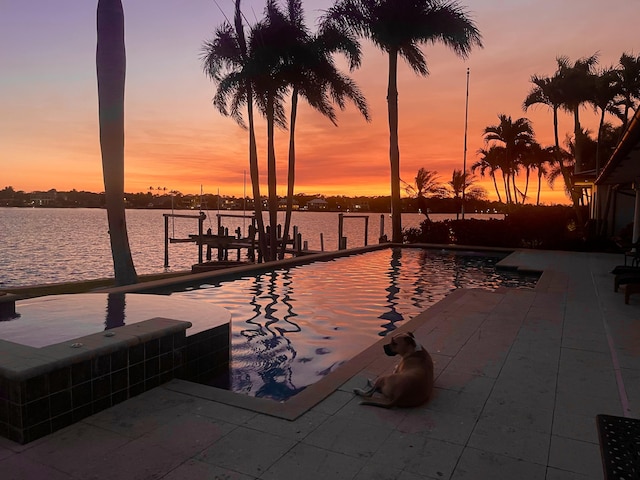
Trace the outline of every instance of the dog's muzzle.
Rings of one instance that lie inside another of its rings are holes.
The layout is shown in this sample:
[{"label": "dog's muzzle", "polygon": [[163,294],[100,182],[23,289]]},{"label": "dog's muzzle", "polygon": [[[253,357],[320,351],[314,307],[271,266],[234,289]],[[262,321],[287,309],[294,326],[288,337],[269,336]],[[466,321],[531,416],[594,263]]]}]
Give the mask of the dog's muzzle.
[{"label": "dog's muzzle", "polygon": [[385,354],[389,356],[396,356],[397,354],[397,352],[393,351],[391,347],[391,345],[387,344],[383,346],[383,347]]}]

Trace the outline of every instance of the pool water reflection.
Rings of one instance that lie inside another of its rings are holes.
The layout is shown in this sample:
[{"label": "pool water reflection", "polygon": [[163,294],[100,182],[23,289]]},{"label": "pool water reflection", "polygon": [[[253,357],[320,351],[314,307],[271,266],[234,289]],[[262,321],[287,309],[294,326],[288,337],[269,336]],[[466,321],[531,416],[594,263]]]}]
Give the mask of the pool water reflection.
[{"label": "pool water reflection", "polygon": [[[491,256],[470,252],[429,250],[414,248],[376,250],[377,251],[282,269],[229,281],[189,287],[172,293],[172,297],[196,299],[227,308],[232,313],[231,340],[231,389],[237,393],[283,401],[331,372],[380,338],[440,300],[456,288],[481,288],[493,290],[500,287],[534,288],[539,276],[534,274],[521,275],[514,272],[497,270],[495,264],[505,256]],[[209,384],[216,385],[216,379],[211,379]]]}]

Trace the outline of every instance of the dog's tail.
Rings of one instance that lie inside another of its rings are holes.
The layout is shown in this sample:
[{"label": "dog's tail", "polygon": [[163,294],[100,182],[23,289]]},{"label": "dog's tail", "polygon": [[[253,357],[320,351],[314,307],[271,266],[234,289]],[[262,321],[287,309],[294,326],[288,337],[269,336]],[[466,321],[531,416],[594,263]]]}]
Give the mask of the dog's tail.
[{"label": "dog's tail", "polygon": [[382,399],[377,399],[371,398],[373,399],[364,400],[360,402],[360,405],[364,405],[375,406],[385,408],[392,408],[395,406],[395,402],[393,401],[386,400]]}]

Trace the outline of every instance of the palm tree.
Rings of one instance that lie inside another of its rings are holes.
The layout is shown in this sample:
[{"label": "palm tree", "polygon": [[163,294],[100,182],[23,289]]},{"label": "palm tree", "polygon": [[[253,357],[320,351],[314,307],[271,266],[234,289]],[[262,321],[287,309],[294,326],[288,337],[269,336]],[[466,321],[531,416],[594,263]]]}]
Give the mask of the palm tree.
[{"label": "palm tree", "polygon": [[266,256],[268,260],[275,260],[277,256],[278,245],[277,230],[277,217],[279,206],[277,191],[275,139],[275,127],[286,128],[287,124],[286,115],[284,109],[284,97],[289,87],[286,72],[286,64],[283,60],[287,54],[286,40],[297,34],[294,27],[281,13],[274,0],[268,0],[265,10],[265,17],[253,27],[249,40],[249,50],[252,56],[253,78],[253,85],[256,96],[256,102],[267,123],[267,168],[268,190],[268,205],[270,229]]},{"label": "palm tree", "polygon": [[[452,173],[452,177],[450,181],[446,182],[447,187],[454,198],[457,205],[461,205],[463,197],[470,200],[476,199],[481,199],[486,197],[486,192],[484,188],[473,184],[477,182],[476,176],[468,172],[464,172],[461,170],[454,169]],[[459,207],[456,210],[456,216],[458,215]]]},{"label": "palm tree", "polygon": [[357,35],[371,40],[374,45],[386,53],[389,61],[387,98],[389,126],[390,149],[392,234],[392,242],[402,242],[401,204],[400,193],[400,156],[398,144],[398,99],[397,78],[398,56],[402,57],[417,74],[424,76],[428,74],[426,59],[420,47],[425,44],[442,43],[453,50],[459,57],[466,58],[474,45],[481,46],[481,37],[478,29],[461,5],[454,1],[414,0],[338,0],[326,13],[322,21],[335,24],[353,32]]},{"label": "palm tree", "polygon": [[[518,190],[515,183],[515,177],[519,169],[518,158],[525,147],[533,141],[534,134],[530,121],[526,118],[522,117],[513,121],[511,117],[504,114],[498,114],[499,124],[485,127],[483,134],[485,139],[485,143],[494,142],[498,142],[504,144],[505,165],[506,169],[502,171],[505,176],[505,186],[506,200],[507,204],[518,201]],[[513,188],[513,197],[511,194],[511,188]]]},{"label": "palm tree", "polygon": [[532,142],[525,150],[522,155],[520,161],[526,172],[526,182],[523,194],[523,203],[527,196],[530,173],[532,169],[537,169],[538,184],[536,200],[536,205],[539,205],[540,201],[540,197],[542,177],[546,175],[547,171],[547,166],[554,162],[554,146],[543,148],[538,142]]},{"label": "palm tree", "polygon": [[619,83],[619,72],[612,67],[610,67],[599,71],[595,74],[592,93],[589,101],[593,106],[596,111],[600,109],[600,117],[598,131],[595,164],[596,178],[600,171],[602,150],[601,148],[601,142],[606,113],[611,113],[617,116],[622,116],[615,106],[617,100],[622,92]]},{"label": "palm tree", "polygon": [[214,106],[225,116],[231,116],[241,127],[246,128],[241,108],[246,105],[248,121],[250,175],[251,179],[254,202],[254,208],[258,231],[259,250],[265,256],[266,248],[266,242],[261,200],[259,170],[254,120],[254,90],[252,85],[254,73],[254,60],[248,47],[243,25],[240,4],[240,0],[236,0],[233,26],[227,21],[215,30],[214,39],[204,42],[202,54],[203,67],[205,72],[218,86],[213,102]]},{"label": "palm tree", "polygon": [[504,167],[505,151],[504,147],[494,145],[487,149],[479,149],[477,154],[482,155],[480,159],[471,165],[471,171],[474,172],[479,169],[481,177],[485,177],[485,172],[488,171],[493,183],[498,198],[498,202],[503,202],[498,187],[495,172],[502,169],[504,180]]},{"label": "palm tree", "polygon": [[[557,69],[556,73],[559,79],[560,90],[562,97],[562,108],[574,115],[574,137],[576,142],[579,142],[579,133],[581,129],[579,117],[579,110],[582,105],[589,101],[593,90],[595,78],[593,69],[598,62],[598,53],[588,57],[583,57],[571,63],[568,57],[562,55],[556,59],[557,63]],[[580,149],[576,148],[577,155],[574,167],[576,174],[583,169],[583,160],[579,153]]]},{"label": "palm tree", "polygon": [[558,168],[558,172],[563,178],[565,190],[569,195],[572,200],[573,205],[577,215],[580,215],[579,196],[573,187],[573,177],[570,172],[566,167],[559,140],[558,112],[563,103],[563,96],[562,79],[558,71],[551,77],[533,75],[530,80],[534,85],[522,104],[525,112],[532,106],[537,105],[545,105],[551,108],[553,114],[554,146],[554,150],[555,164]]},{"label": "palm tree", "polygon": [[124,14],[121,0],[99,0],[97,6],[97,38],[96,61],[99,107],[100,141],[107,213],[111,248],[114,266],[115,281],[118,286],[137,283],[137,276],[133,262],[127,233],[124,198],[124,96],[126,64],[124,33]]},{"label": "palm tree", "polygon": [[446,190],[440,181],[439,176],[437,171],[428,170],[424,168],[420,168],[418,171],[414,180],[414,185],[411,185],[403,181],[405,184],[405,190],[407,194],[417,199],[419,209],[426,217],[429,220],[427,201],[427,196],[442,196],[445,194]]},{"label": "palm tree", "polygon": [[621,136],[628,122],[629,114],[629,110],[636,111],[640,100],[640,54],[636,57],[630,54],[623,53],[620,58],[619,62],[620,68],[617,70],[619,77],[618,83],[621,91],[621,100],[617,103],[624,108],[622,116],[623,127]]},{"label": "palm tree", "polygon": [[[336,116],[331,100],[341,108],[345,109],[345,99],[352,100],[364,117],[369,120],[368,108],[363,95],[353,81],[338,70],[332,57],[332,53],[341,52],[348,58],[350,70],[359,66],[361,54],[360,47],[356,40],[345,32],[341,32],[330,26],[321,29],[319,33],[311,35],[304,23],[304,14],[301,0],[287,0],[287,19],[290,25],[290,37],[282,40],[285,44],[282,54],[283,64],[282,73],[292,90],[289,129],[289,149],[287,187],[287,202],[281,255],[284,255],[290,227],[295,183],[295,131],[299,96],[304,97],[312,107],[330,119],[333,124],[337,125]],[[269,11],[271,15],[278,15],[285,17],[274,5]]]}]

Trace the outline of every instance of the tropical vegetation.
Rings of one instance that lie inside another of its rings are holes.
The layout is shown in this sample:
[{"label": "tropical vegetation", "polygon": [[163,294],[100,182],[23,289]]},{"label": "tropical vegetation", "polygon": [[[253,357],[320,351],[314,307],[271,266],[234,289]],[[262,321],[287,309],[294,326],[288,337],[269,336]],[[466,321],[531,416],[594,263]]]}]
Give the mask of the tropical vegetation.
[{"label": "tropical vegetation", "polygon": [[411,0],[337,0],[324,17],[324,22],[336,25],[370,41],[388,55],[388,81],[387,96],[389,129],[391,189],[392,241],[402,242],[400,184],[400,156],[398,140],[398,92],[397,79],[398,57],[403,58],[413,71],[422,76],[429,75],[426,59],[421,49],[422,45],[441,43],[450,48],[460,57],[466,58],[474,46],[482,46],[480,32],[463,7],[455,1]]}]

